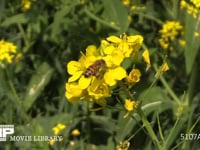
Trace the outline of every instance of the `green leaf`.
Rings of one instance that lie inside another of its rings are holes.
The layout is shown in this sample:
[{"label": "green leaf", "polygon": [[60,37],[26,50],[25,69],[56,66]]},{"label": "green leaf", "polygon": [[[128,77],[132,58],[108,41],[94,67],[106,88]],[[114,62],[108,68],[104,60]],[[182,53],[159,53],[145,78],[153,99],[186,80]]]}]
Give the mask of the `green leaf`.
[{"label": "green leaf", "polygon": [[5,11],[5,0],[1,0],[0,3],[0,22],[4,14],[3,12]]},{"label": "green leaf", "polygon": [[62,30],[62,24],[66,23],[67,18],[64,17],[70,12],[70,8],[67,4],[66,6],[64,5],[60,10],[55,13],[54,17],[54,21],[50,26],[52,30],[52,37],[57,36],[61,31],[62,33],[63,28]]},{"label": "green leaf", "polygon": [[200,26],[199,19],[197,19],[193,18],[190,14],[187,14],[186,19],[186,27],[185,32],[186,48],[185,52],[186,66],[186,72],[188,75],[191,71],[195,62],[196,56],[197,56],[200,45],[200,38],[199,36],[195,37],[195,32],[199,32],[200,30]]},{"label": "green leaf", "polygon": [[186,122],[187,121],[186,118],[180,118],[182,119],[177,119],[176,122],[170,132],[170,134],[168,134],[164,144],[165,149],[170,149],[170,148],[174,141],[178,139],[180,137],[178,137],[180,134],[181,129],[182,129]]},{"label": "green leaf", "polygon": [[[132,135],[133,134],[132,131],[137,124],[139,123],[140,119],[137,113],[134,113],[133,115],[135,119],[134,119],[130,117],[125,118],[123,117],[125,113],[124,112],[120,112],[120,115],[118,119],[118,126],[124,128],[118,128],[116,135],[117,139],[119,140],[123,140],[128,136]],[[143,110],[146,116],[147,116],[153,112],[156,113],[161,113],[171,108],[173,103],[169,102],[156,101],[142,106],[142,110]]]},{"label": "green leaf", "polygon": [[[146,116],[147,116],[153,112],[156,113],[161,113],[165,111],[174,107],[174,104],[167,96],[162,90],[160,87],[155,86],[148,91],[148,94],[147,91],[144,91],[138,99],[141,100],[142,100],[142,109],[144,112]],[[116,135],[117,139],[122,140],[124,140],[126,137],[131,135],[132,133],[133,128],[137,125],[140,119],[137,113],[134,113],[133,115],[135,119],[134,119],[130,117],[124,118],[125,112],[122,111],[121,113],[120,111],[120,115],[118,119],[118,126],[124,128],[118,128]]]},{"label": "green leaf", "polygon": [[96,124],[100,125],[102,129],[105,129],[105,131],[110,132],[114,130],[115,130],[116,126],[115,126],[114,122],[110,121],[108,117],[100,116],[91,116],[91,121]]},{"label": "green leaf", "polygon": [[104,8],[105,8],[105,12],[104,12],[107,18],[110,23],[113,22],[120,28],[120,32],[126,32],[128,28],[129,23],[128,20],[128,14],[127,10],[120,0],[103,0]]},{"label": "green leaf", "polygon": [[45,61],[41,66],[40,65],[36,71],[36,73],[32,76],[27,89],[24,102],[23,104],[25,112],[26,111],[28,111],[37,98],[41,93],[44,88],[48,83],[51,78],[53,71],[53,70]]},{"label": "green leaf", "polygon": [[28,18],[24,15],[26,14],[18,14],[16,15],[15,15],[5,19],[0,25],[4,27],[7,26],[9,26],[13,24],[22,23],[20,24],[27,23],[28,22]]}]

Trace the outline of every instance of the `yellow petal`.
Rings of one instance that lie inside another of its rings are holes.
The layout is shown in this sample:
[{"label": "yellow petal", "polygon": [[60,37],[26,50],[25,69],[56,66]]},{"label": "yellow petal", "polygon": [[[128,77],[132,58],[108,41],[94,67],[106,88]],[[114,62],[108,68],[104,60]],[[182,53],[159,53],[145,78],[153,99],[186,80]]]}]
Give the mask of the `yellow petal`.
[{"label": "yellow petal", "polygon": [[66,92],[65,95],[68,101],[72,102],[73,103],[77,101],[82,97],[82,93],[83,91],[79,86],[77,83],[66,83],[66,87],[64,88],[66,88]]},{"label": "yellow petal", "polygon": [[149,51],[147,49],[143,52],[142,56],[144,61],[147,65],[146,71],[147,70],[149,69],[151,65],[150,62]]},{"label": "yellow petal", "polygon": [[111,86],[115,85],[117,80],[122,80],[125,76],[126,78],[126,70],[125,72],[124,68],[120,67],[116,67],[118,68],[110,69],[105,73],[104,78],[105,82],[110,86]]},{"label": "yellow petal", "polygon": [[115,49],[116,48],[112,45],[108,45],[110,46],[105,47],[103,51],[104,51],[105,54],[110,55]]},{"label": "yellow petal", "polygon": [[115,66],[119,66],[122,62],[124,60],[124,56],[122,52],[120,51],[113,51],[114,52],[110,55],[107,55],[104,59],[106,62],[106,66],[109,67],[113,68]]},{"label": "yellow petal", "polygon": [[122,41],[119,37],[115,36],[110,36],[107,38],[105,38],[109,41],[115,43],[120,43]]},{"label": "yellow petal", "polygon": [[161,72],[165,72],[169,70],[169,66],[168,66],[167,62],[164,62],[160,68]]},{"label": "yellow petal", "polygon": [[90,77],[86,78],[83,76],[81,76],[80,80],[79,78],[79,83],[78,83],[80,88],[82,89],[86,89],[90,84],[93,77]]},{"label": "yellow petal", "polygon": [[143,40],[143,37],[140,35],[136,35],[132,36],[128,36],[127,38],[128,40],[128,43],[135,43],[142,44]]},{"label": "yellow petal", "polygon": [[77,61],[70,61],[67,65],[67,67],[68,73],[72,75],[78,72],[78,71],[82,71],[83,72],[81,69],[82,67],[81,63]]},{"label": "yellow petal", "polygon": [[82,71],[78,71],[80,72],[75,72],[77,73],[73,74],[73,76],[69,77],[68,82],[73,82],[80,78],[80,76],[84,73]]},{"label": "yellow petal", "polygon": [[95,55],[93,54],[97,53],[97,49],[95,45],[89,45],[86,49],[86,56]]}]

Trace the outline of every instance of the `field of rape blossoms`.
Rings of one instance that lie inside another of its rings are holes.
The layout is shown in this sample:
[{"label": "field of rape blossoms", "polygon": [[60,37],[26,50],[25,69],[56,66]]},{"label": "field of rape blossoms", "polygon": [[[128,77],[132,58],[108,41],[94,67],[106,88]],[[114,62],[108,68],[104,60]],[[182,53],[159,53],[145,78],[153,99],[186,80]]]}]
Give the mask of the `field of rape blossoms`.
[{"label": "field of rape blossoms", "polygon": [[200,0],[93,0],[0,0],[0,149],[9,150],[122,150],[200,150],[200,81],[199,77],[200,67]]}]

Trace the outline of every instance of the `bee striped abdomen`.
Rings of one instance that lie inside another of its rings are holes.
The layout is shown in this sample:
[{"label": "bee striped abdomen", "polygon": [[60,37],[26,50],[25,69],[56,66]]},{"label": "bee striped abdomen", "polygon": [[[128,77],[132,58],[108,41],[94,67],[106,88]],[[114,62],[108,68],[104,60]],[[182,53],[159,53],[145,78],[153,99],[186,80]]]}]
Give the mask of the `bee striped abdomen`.
[{"label": "bee striped abdomen", "polygon": [[106,65],[105,61],[102,59],[98,60],[97,60],[87,68],[83,74],[86,78],[90,77],[91,76],[97,76],[99,74],[99,70]]}]

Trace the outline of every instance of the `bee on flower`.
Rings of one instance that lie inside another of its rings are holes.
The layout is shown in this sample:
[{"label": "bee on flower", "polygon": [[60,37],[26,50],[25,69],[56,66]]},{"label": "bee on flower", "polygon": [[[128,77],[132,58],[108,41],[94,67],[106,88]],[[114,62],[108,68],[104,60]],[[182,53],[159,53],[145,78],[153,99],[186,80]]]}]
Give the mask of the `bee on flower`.
[{"label": "bee on flower", "polygon": [[106,64],[104,60],[102,59],[98,60],[97,60],[86,69],[84,73],[83,73],[86,78],[92,76],[99,76],[100,72],[101,69],[106,67]]},{"label": "bee on flower", "polygon": [[116,86],[118,82],[123,79],[127,77],[126,69],[122,65],[123,61],[127,58],[137,54],[137,53],[141,47],[142,41],[143,41],[143,37],[139,35],[132,36],[128,36],[125,34],[119,37],[115,36],[110,36],[104,40],[102,40],[100,45],[98,48],[94,45],[90,45],[86,48],[86,52],[85,54],[81,52],[81,56],[78,61],[70,61],[67,65],[67,70],[70,76],[66,85],[66,97],[68,101],[72,102],[76,102],[80,100],[86,100],[90,102],[94,102],[102,106],[106,106],[106,99],[112,95],[112,87]]}]

